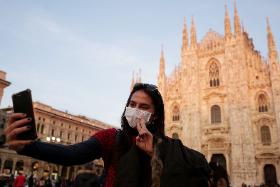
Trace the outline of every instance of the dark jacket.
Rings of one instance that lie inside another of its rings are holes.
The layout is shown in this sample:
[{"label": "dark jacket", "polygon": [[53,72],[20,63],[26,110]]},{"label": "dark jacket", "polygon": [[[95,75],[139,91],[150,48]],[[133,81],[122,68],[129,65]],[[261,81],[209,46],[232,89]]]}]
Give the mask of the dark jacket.
[{"label": "dark jacket", "polygon": [[91,171],[83,171],[81,172],[76,176],[74,184],[74,187],[100,187],[98,176]]},{"label": "dark jacket", "polygon": [[[186,147],[182,144],[180,140],[176,140],[167,138],[159,145],[160,157],[163,162],[163,170],[161,176],[160,187],[208,187],[208,178],[210,171],[208,164],[204,156],[200,153],[196,151]],[[133,146],[130,150],[121,157],[117,173],[116,183],[115,187],[146,187],[151,186],[151,179],[150,168],[143,168],[145,162],[149,161],[149,157],[141,156],[142,150],[141,152],[137,146]]]}]

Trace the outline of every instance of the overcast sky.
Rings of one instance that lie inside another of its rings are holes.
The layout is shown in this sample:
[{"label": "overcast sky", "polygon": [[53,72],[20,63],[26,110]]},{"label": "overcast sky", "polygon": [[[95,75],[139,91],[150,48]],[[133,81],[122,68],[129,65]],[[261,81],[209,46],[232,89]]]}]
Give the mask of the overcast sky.
[{"label": "overcast sky", "polygon": [[[33,93],[33,100],[42,102],[60,110],[83,115],[100,120],[119,127],[121,115],[130,90],[131,79],[133,70],[142,69],[142,81],[156,84],[161,47],[163,43],[166,63],[166,71],[169,75],[176,64],[180,63],[180,50],[182,39],[183,20],[186,16],[188,30],[190,26],[192,15],[196,25],[198,41],[200,41],[210,28],[222,34],[224,33],[224,6],[226,1],[229,10],[233,29],[233,1],[226,0],[160,0],[125,1],[121,0],[96,1],[92,0],[59,0],[55,1],[41,0],[0,0],[0,70],[7,72],[7,80],[13,83],[5,91],[0,108],[11,105],[11,94],[27,88],[31,89]],[[266,17],[270,17],[270,23],[278,49],[280,44],[280,0],[237,0],[238,13],[245,29],[253,39],[256,48],[265,57],[267,56]]]}]

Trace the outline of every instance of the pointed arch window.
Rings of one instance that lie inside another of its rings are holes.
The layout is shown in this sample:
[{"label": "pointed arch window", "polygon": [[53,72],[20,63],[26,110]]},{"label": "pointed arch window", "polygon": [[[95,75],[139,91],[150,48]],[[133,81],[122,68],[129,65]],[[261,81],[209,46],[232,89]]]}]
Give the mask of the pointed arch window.
[{"label": "pointed arch window", "polygon": [[180,119],[180,113],[179,108],[180,107],[176,106],[173,108],[172,115],[172,120],[175,121],[179,121]]},{"label": "pointed arch window", "polygon": [[260,94],[258,98],[258,111],[261,112],[267,112],[268,110],[268,104],[266,96],[264,94]]},{"label": "pointed arch window", "polygon": [[210,65],[209,70],[210,87],[218,87],[220,85],[219,74],[219,70],[218,66],[216,62],[212,62]]},{"label": "pointed arch window", "polygon": [[217,123],[221,123],[221,110],[219,106],[217,105],[213,105],[211,108],[211,122],[212,124]]},{"label": "pointed arch window", "polygon": [[270,145],[271,143],[271,137],[270,130],[268,126],[262,126],[260,130],[261,132],[261,140],[264,146],[265,145]]}]

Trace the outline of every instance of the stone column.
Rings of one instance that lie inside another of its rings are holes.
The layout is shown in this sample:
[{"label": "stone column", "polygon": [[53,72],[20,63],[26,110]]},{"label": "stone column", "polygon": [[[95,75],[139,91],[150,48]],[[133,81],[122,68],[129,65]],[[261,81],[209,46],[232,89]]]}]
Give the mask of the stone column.
[{"label": "stone column", "polygon": [[67,167],[67,170],[66,179],[70,179],[69,178],[70,167]]},{"label": "stone column", "polygon": [[0,174],[3,173],[3,170],[6,157],[5,159],[5,157],[1,157],[1,161],[2,161],[1,167]]},{"label": "stone column", "polygon": [[18,159],[13,159],[13,161],[12,172],[10,173],[14,174],[15,172],[16,162],[17,164]]}]

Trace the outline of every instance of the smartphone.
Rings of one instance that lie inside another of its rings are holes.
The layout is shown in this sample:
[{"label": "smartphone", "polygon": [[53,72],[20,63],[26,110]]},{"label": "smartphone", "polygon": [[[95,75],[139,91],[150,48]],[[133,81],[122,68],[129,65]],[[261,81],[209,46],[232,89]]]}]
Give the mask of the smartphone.
[{"label": "smartphone", "polygon": [[33,140],[37,139],[36,125],[35,120],[33,109],[33,105],[31,91],[30,89],[26,89],[26,90],[16,93],[12,95],[13,109],[15,113],[25,113],[27,118],[31,118],[32,120],[28,123],[24,125],[29,125],[31,128],[27,131],[21,133],[17,135],[17,138],[23,140]]}]

